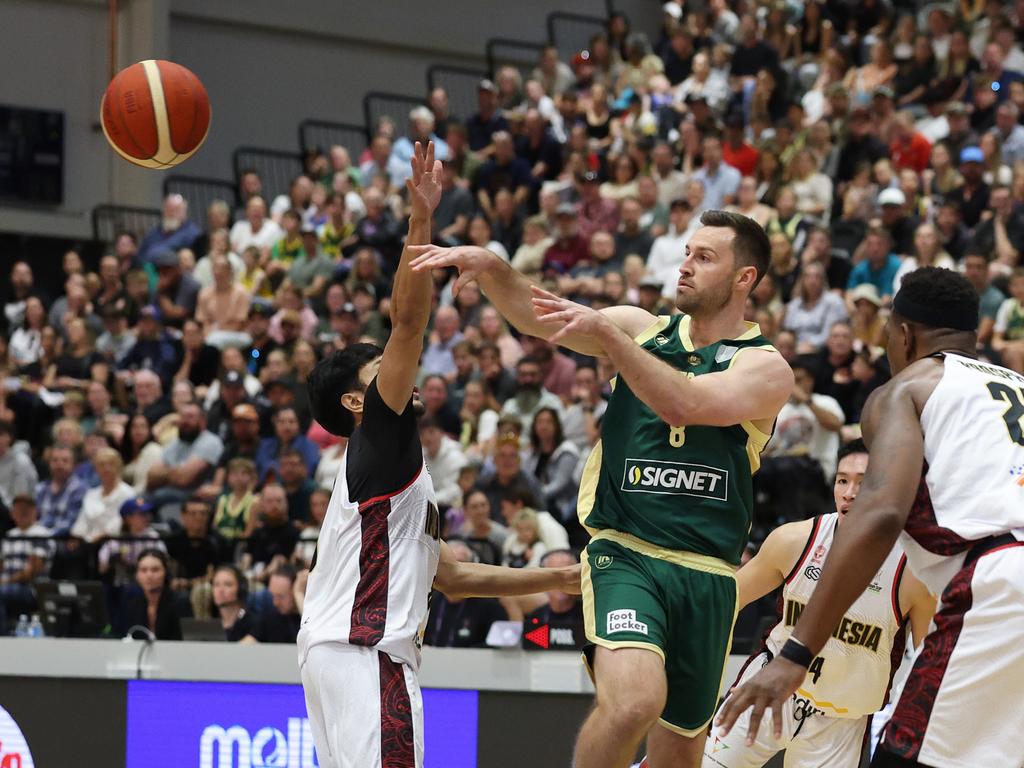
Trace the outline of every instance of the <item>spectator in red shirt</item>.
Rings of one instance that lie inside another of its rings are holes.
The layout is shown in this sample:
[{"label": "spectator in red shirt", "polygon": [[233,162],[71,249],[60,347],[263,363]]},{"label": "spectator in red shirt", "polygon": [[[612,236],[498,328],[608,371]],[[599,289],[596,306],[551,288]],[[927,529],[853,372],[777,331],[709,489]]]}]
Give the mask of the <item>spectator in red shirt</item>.
[{"label": "spectator in red shirt", "polygon": [[890,143],[890,154],[893,165],[897,170],[911,169],[920,174],[928,167],[931,153],[931,143],[921,133],[916,130],[912,114],[908,112],[900,112],[893,121],[892,130],[892,139]]},{"label": "spectator in red shirt", "polygon": [[568,203],[558,205],[555,216],[554,242],[545,252],[542,268],[544,273],[557,275],[566,274],[580,261],[588,257],[588,242],[580,234],[577,213],[573,205]]},{"label": "spectator in red shirt", "polygon": [[591,236],[597,231],[601,230],[614,234],[617,230],[619,221],[618,204],[614,201],[600,196],[598,175],[592,171],[586,173],[579,179],[578,188],[580,199],[578,206],[579,233],[585,242],[589,242]]},{"label": "spectator in red shirt", "polygon": [[725,163],[739,170],[742,176],[753,176],[756,171],[760,155],[759,151],[746,142],[744,132],[745,121],[741,112],[733,112],[725,120],[725,141],[722,148],[722,156]]}]

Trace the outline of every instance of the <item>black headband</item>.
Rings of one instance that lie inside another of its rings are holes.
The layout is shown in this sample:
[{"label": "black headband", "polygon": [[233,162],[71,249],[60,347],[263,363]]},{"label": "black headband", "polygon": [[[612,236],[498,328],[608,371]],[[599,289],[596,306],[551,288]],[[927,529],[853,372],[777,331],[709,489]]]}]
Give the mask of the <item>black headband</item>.
[{"label": "black headband", "polygon": [[906,296],[905,291],[900,290],[895,296],[893,302],[893,311],[905,319],[934,328],[943,328],[969,332],[977,331],[979,319],[977,310],[972,307],[958,306],[930,306],[919,304]]}]

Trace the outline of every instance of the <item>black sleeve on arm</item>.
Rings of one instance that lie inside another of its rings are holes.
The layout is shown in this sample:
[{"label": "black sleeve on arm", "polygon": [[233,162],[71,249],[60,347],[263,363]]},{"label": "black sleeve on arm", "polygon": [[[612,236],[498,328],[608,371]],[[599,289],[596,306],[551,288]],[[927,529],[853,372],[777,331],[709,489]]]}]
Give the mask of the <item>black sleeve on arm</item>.
[{"label": "black sleeve on arm", "polygon": [[390,495],[408,485],[422,468],[423,460],[416,419],[410,399],[402,413],[397,415],[381,398],[375,378],[368,386],[364,397],[362,421],[349,442],[346,474],[350,499],[360,502],[379,496]]}]

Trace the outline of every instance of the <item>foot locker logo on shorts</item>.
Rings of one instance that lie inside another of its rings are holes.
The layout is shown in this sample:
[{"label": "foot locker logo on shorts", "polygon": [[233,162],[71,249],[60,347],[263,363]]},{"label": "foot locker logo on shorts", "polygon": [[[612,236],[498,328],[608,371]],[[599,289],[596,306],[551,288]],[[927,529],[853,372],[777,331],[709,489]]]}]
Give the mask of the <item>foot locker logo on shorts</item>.
[{"label": "foot locker logo on shorts", "polygon": [[607,629],[606,634],[613,634],[619,632],[633,632],[648,635],[648,624],[636,620],[636,611],[632,610],[618,610],[607,613]]}]

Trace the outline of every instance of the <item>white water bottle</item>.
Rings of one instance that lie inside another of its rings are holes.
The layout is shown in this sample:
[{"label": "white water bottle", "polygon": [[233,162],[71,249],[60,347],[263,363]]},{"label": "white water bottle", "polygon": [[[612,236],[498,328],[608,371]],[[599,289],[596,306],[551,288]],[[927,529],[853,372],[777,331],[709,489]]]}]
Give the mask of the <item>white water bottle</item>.
[{"label": "white water bottle", "polygon": [[19,616],[15,631],[15,637],[28,637],[29,627],[29,620],[27,615],[23,614]]}]

